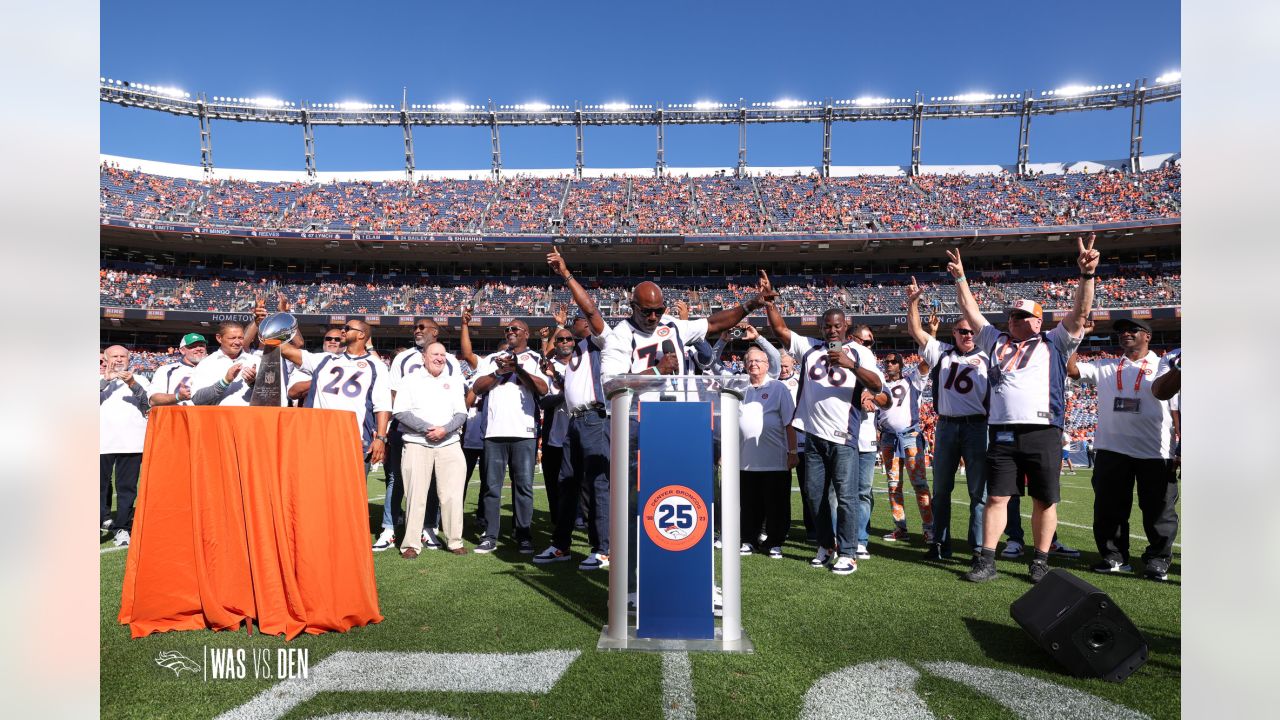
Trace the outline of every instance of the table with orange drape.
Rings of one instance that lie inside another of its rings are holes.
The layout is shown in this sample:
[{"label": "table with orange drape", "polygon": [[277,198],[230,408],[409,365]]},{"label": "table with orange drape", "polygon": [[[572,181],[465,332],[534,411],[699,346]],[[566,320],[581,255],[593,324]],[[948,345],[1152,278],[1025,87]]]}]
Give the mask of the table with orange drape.
[{"label": "table with orange drape", "polygon": [[201,407],[165,406],[151,411],[145,442],[132,536],[126,563],[119,622],[130,625],[132,638],[167,630],[236,629],[245,621],[256,622],[261,632],[295,637],[302,632],[340,631],[381,621],[370,544],[365,474],[355,415],[347,411],[265,407]]}]

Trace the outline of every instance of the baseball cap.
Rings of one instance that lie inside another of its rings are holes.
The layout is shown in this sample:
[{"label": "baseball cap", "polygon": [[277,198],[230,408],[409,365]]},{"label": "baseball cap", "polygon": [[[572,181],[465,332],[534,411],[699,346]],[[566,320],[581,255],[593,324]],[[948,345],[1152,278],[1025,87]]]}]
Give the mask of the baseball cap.
[{"label": "baseball cap", "polygon": [[189,333],[183,337],[179,346],[181,349],[198,343],[207,345],[207,341],[203,335],[196,333]]},{"label": "baseball cap", "polygon": [[1133,326],[1150,334],[1152,331],[1150,324],[1145,320],[1137,318],[1125,318],[1117,320],[1113,323],[1113,329],[1118,331],[1127,326]]},{"label": "baseball cap", "polygon": [[1038,303],[1034,301],[1026,299],[1019,299],[1010,306],[1009,311],[1011,313],[1019,311],[1028,313],[1037,318],[1043,318],[1043,313],[1042,306]]}]

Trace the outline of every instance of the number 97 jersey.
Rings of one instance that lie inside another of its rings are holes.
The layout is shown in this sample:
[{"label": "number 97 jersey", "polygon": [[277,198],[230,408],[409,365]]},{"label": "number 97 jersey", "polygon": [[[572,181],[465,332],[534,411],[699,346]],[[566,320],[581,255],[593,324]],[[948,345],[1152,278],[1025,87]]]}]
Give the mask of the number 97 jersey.
[{"label": "number 97 jersey", "polygon": [[931,338],[922,351],[922,357],[929,364],[936,412],[941,416],[956,417],[988,414],[989,392],[988,372],[989,357],[986,352],[976,347],[967,354],[963,354],[952,345]]}]

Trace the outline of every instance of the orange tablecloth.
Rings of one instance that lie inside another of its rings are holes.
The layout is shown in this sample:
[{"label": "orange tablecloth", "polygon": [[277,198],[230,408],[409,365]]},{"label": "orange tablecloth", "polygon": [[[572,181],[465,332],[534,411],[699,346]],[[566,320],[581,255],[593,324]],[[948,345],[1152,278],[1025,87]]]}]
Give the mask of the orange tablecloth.
[{"label": "orange tablecloth", "polygon": [[355,415],[346,411],[264,407],[167,407],[154,408],[150,416],[118,620],[137,638],[159,631],[199,629],[236,629],[246,620],[256,621],[262,633],[293,636],[343,630],[381,621],[369,539],[366,485]]}]

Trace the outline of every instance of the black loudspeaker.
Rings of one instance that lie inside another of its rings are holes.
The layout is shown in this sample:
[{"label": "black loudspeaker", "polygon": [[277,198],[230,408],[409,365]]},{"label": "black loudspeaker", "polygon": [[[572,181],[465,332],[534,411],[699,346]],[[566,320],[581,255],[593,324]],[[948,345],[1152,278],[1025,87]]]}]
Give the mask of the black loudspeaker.
[{"label": "black loudspeaker", "polygon": [[1112,601],[1109,596],[1087,582],[1061,569],[1054,569],[1036,585],[1011,605],[1009,614],[1036,642],[1074,675],[1082,677],[1098,677],[1113,682],[1121,682],[1148,660],[1148,646],[1141,634],[1129,619]]}]

